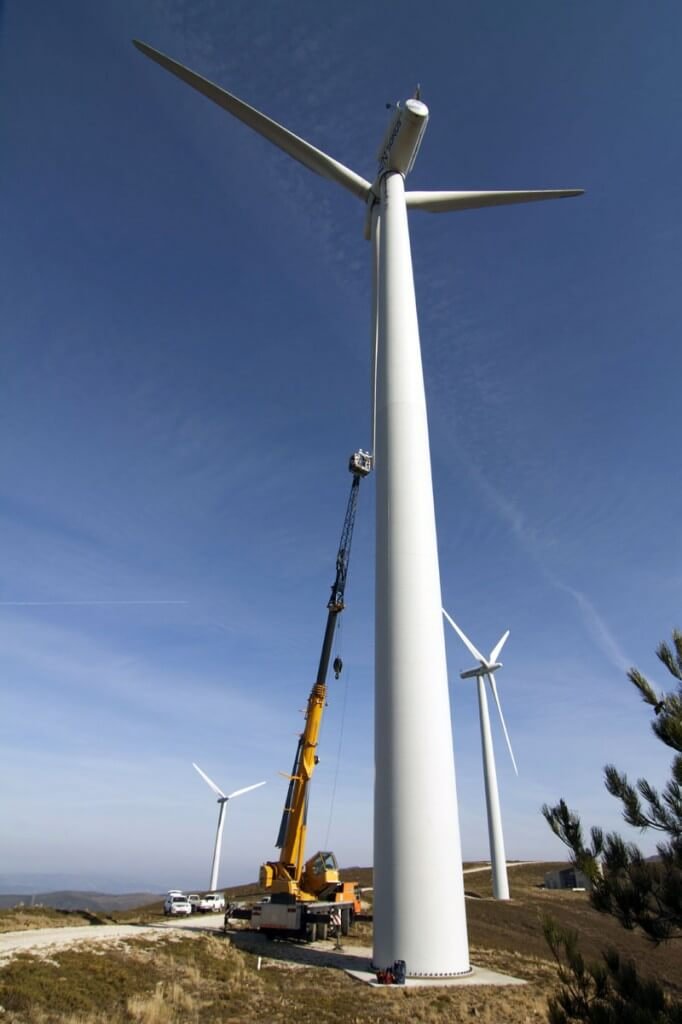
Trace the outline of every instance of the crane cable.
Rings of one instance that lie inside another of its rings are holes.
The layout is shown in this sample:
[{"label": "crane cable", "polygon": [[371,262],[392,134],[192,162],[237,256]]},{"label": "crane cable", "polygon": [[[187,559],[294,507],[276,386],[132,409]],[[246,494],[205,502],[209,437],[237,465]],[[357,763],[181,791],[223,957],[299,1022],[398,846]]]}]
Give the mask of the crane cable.
[{"label": "crane cable", "polygon": [[[336,756],[336,763],[333,781],[326,835],[325,838],[324,848],[328,850],[329,844],[329,837],[331,829],[334,810],[344,734],[346,712],[348,693],[348,680],[346,680],[343,687],[343,697],[339,738]],[[337,653],[343,649],[343,620],[340,619],[337,626],[337,640],[336,647]]]}]

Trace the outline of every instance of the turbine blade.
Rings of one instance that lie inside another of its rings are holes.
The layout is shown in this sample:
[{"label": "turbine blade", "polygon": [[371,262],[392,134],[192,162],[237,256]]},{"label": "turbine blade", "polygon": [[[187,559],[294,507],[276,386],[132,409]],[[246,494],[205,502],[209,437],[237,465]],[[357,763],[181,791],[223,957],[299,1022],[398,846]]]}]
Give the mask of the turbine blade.
[{"label": "turbine blade", "polygon": [[221,798],[225,798],[226,796],[223,792],[199,767],[196,763],[192,763],[194,768],[201,776],[213,791]]},{"label": "turbine blade", "polygon": [[251,785],[228,794],[227,798],[228,800],[243,794],[247,792],[260,787],[267,783],[263,781],[256,784]]},{"label": "turbine blade", "polygon": [[141,41],[134,39],[133,43],[139,51],[204,95],[312,171],[341,185],[363,200],[367,199],[372,185],[359,175],[235,96]]},{"label": "turbine blade", "polygon": [[485,658],[475,647],[462,631],[444,608],[443,607],[442,613],[475,659],[479,660],[484,665],[487,663]]},{"label": "turbine blade", "polygon": [[510,630],[507,630],[500,639],[497,644],[493,649],[490,655],[489,661],[492,665],[496,662],[503,647],[510,634]]},{"label": "turbine blade", "polygon": [[584,189],[545,189],[547,190],[501,191],[409,191],[405,194],[408,208],[420,209],[429,212],[447,212],[495,206],[580,196],[584,193]]},{"label": "turbine blade", "polygon": [[511,745],[503,714],[494,676],[494,673],[488,673],[488,678],[499,715],[507,745],[516,776],[518,776],[518,770]]}]

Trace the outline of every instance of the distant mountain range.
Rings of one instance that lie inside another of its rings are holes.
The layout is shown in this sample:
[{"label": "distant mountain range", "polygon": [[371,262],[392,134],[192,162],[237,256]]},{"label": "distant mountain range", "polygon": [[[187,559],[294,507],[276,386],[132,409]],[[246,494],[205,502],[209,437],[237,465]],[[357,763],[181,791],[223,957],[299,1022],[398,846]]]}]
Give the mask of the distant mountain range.
[{"label": "distant mountain range", "polygon": [[107,912],[128,910],[163,899],[167,887],[155,882],[143,881],[139,878],[99,874],[27,873],[0,873],[0,908],[4,909],[22,904],[26,906],[37,905],[66,910],[89,910],[95,912]]},{"label": "distant mountain range", "polygon": [[30,894],[22,893],[14,893],[0,894],[0,910],[19,906],[43,906],[61,910],[84,910],[108,913],[115,911],[124,911],[157,902],[164,897],[158,893],[143,892],[119,894],[111,894],[89,891],[64,890]]},{"label": "distant mountain range", "polygon": [[122,894],[145,892],[160,893],[166,891],[170,887],[157,880],[142,879],[138,876],[121,876],[93,873],[40,873],[0,873],[0,894],[22,894],[30,896],[34,894],[68,891]]}]

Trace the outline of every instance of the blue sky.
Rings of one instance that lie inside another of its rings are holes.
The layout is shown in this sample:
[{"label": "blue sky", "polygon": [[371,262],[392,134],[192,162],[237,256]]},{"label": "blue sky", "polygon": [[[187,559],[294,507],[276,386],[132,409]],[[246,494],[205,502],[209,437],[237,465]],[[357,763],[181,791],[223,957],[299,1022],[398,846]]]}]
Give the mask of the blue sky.
[{"label": "blue sky", "polygon": [[[364,210],[351,196],[299,166],[133,50],[134,35],[215,80],[370,179],[390,102],[406,97],[419,81],[432,118],[410,183],[413,188],[585,187],[581,200],[445,215],[410,215],[429,415],[444,602],[479,647],[489,649],[505,627],[512,629],[498,683],[521,774],[515,779],[494,722],[507,851],[510,857],[563,857],[538,810],[562,795],[591,822],[619,826],[618,809],[599,781],[604,762],[662,783],[669,761],[624,673],[632,663],[663,684],[653,650],[682,620],[681,499],[677,468],[680,310],[679,75],[682,10],[627,2],[424,4],[247,3],[11,0],[0,7],[0,66],[2,246],[0,250],[0,768],[0,876],[59,873],[93,884],[206,885],[217,807],[190,763],[196,760],[224,789],[269,780],[229,809],[221,882],[252,880],[274,843],[303,706],[315,673],[348,485],[345,462],[352,449],[369,446],[369,247],[362,237]],[[347,670],[331,688],[311,806],[309,849],[330,845],[345,865],[371,863],[374,482],[363,484],[340,645]],[[464,857],[488,856],[475,692],[457,677],[469,660],[453,634],[447,637]]]}]

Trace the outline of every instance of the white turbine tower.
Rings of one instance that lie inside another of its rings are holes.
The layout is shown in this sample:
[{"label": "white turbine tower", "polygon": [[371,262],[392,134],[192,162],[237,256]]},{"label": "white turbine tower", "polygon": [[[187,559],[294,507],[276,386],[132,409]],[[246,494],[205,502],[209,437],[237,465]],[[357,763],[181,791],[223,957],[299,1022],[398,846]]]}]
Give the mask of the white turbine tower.
[{"label": "white turbine tower", "polygon": [[[382,967],[404,959],[408,976],[451,976],[470,972],[448,690],[426,409],[408,227],[407,210],[450,211],[579,195],[582,190],[405,192],[405,178],[411,170],[427,124],[429,110],[417,96],[397,105],[379,150],[379,168],[371,182],[220,87],[145,44],[135,40],[136,48],[311,170],[343,187],[366,205],[365,236],[372,240],[374,257],[373,354],[375,408],[373,412],[376,487],[375,690],[374,965]],[[435,884],[445,864],[448,868],[448,885]]]},{"label": "white turbine tower", "polygon": [[193,763],[194,768],[218,797],[219,811],[218,822],[211,869],[209,892],[216,892],[221,853],[223,831],[227,804],[229,800],[265,785],[264,781],[240,789],[229,794],[225,794],[202,770],[197,764]]},{"label": "white turbine tower", "polygon": [[493,897],[498,900],[510,900],[509,887],[497,779],[488,705],[484,679],[487,678],[495,701],[515,773],[519,775],[505,722],[493,673],[503,665],[497,660],[511,631],[505,631],[487,659],[478,651],[447,612],[443,609],[444,615],[474,658],[480,662],[479,666],[460,673],[461,678],[477,678],[479,716],[483,757],[484,778],[492,875]]}]

